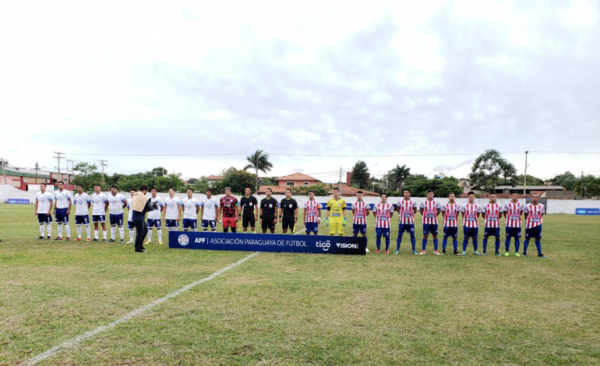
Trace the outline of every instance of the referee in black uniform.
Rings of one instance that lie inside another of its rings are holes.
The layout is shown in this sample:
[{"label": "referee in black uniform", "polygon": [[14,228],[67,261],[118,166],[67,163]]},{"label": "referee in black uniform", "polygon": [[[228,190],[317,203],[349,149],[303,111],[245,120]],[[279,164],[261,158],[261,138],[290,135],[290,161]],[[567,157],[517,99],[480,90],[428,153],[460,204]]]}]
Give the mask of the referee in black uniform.
[{"label": "referee in black uniform", "polygon": [[291,197],[291,189],[287,188],[285,192],[286,198],[282,199],[279,205],[279,220],[282,225],[283,234],[287,234],[288,227],[293,235],[296,221],[297,223],[298,211],[298,205],[296,200]]},{"label": "referee in black uniform", "polygon": [[242,211],[242,221],[243,231],[246,232],[249,225],[252,232],[256,234],[255,229],[256,216],[258,216],[258,203],[257,199],[253,196],[251,196],[251,188],[246,186],[245,190],[245,194],[240,200],[240,204]]},{"label": "referee in black uniform", "polygon": [[272,189],[267,187],[266,192],[267,197],[261,200],[260,209],[260,222],[262,227],[263,233],[267,233],[267,229],[270,229],[271,233],[275,233],[275,225],[277,221],[276,215],[278,203],[276,199],[271,197],[272,193]]}]

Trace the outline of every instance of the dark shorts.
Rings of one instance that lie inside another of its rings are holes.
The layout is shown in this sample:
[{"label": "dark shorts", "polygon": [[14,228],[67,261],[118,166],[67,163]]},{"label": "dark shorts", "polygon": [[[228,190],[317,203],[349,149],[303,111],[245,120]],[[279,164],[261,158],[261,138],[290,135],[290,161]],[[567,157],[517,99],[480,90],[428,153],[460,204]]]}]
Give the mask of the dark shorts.
[{"label": "dark shorts", "polygon": [[202,220],[201,225],[202,229],[208,229],[209,225],[211,229],[214,230],[216,229],[217,225],[215,220]]},{"label": "dark shorts", "polygon": [[104,223],[105,221],[105,215],[92,215],[92,219],[93,223],[99,223],[97,222]]},{"label": "dark shorts", "polygon": [[446,227],[445,225],[444,230],[444,236],[445,238],[450,237],[457,239],[458,235],[458,228],[456,227]]},{"label": "dark shorts", "polygon": [[353,234],[359,234],[357,233],[366,234],[367,232],[367,225],[365,224],[353,224]]},{"label": "dark shorts", "polygon": [[38,220],[39,224],[50,224],[52,221],[52,216],[48,214],[38,214]]},{"label": "dark shorts", "polygon": [[499,238],[500,236],[500,228],[498,227],[494,228],[488,227],[486,227],[484,233],[484,237],[486,237],[486,238],[491,236]]},{"label": "dark shorts", "polygon": [[69,216],[67,213],[68,209],[66,208],[62,208],[60,209],[56,209],[55,218],[55,219],[58,224],[65,223],[69,223]]},{"label": "dark shorts", "polygon": [[376,237],[378,238],[383,237],[388,238],[390,235],[390,228],[376,228]]},{"label": "dark shorts", "polygon": [[286,215],[288,216],[283,216],[282,221],[282,229],[287,230],[288,228],[293,230],[295,226],[295,219],[293,215]]},{"label": "dark shorts", "polygon": [[89,216],[87,215],[75,215],[76,225],[88,225],[89,223]]},{"label": "dark shorts", "polygon": [[111,214],[109,215],[110,225],[113,226],[117,226],[122,227],[123,225],[123,214]]},{"label": "dark shorts", "polygon": [[402,236],[404,232],[408,232],[410,234],[411,238],[414,237],[414,224],[399,224],[399,231],[398,235],[401,236]]},{"label": "dark shorts", "polygon": [[242,225],[244,228],[251,227],[255,227],[255,215],[253,214],[247,214],[242,216]]},{"label": "dark shorts", "polygon": [[464,238],[465,240],[469,238],[476,240],[478,239],[478,227],[463,227],[463,232]]},{"label": "dark shorts", "polygon": [[270,230],[274,230],[275,228],[275,224],[274,222],[275,218],[274,214],[273,216],[267,216],[263,215],[262,224],[262,229],[265,230],[269,229]]},{"label": "dark shorts", "polygon": [[527,240],[531,239],[532,238],[536,240],[541,240],[542,238],[542,225],[540,225],[535,227],[529,228],[525,230],[525,236]]},{"label": "dark shorts", "polygon": [[[159,219],[149,219],[148,218],[147,223],[148,228],[155,228],[160,229],[162,224],[161,220]],[[112,220],[111,223],[112,225]]]},{"label": "dark shorts", "polygon": [[514,237],[516,239],[520,239],[521,237],[521,227],[506,227],[505,236],[507,240],[509,240]]},{"label": "dark shorts", "polygon": [[177,228],[178,226],[178,222],[179,221],[175,220],[166,219],[166,227],[169,228]]},{"label": "dark shorts", "polygon": [[307,233],[318,233],[318,229],[319,225],[317,222],[309,222],[305,223],[305,228]]},{"label": "dark shorts", "polygon": [[190,219],[184,218],[183,221],[183,229],[188,229],[190,228],[195,230],[196,228],[197,230],[197,219]]},{"label": "dark shorts", "polygon": [[428,235],[430,233],[433,235],[437,236],[438,234],[438,224],[423,224],[423,233],[424,235]]},{"label": "dark shorts", "polygon": [[135,226],[134,221],[128,221],[128,229],[133,230]]}]

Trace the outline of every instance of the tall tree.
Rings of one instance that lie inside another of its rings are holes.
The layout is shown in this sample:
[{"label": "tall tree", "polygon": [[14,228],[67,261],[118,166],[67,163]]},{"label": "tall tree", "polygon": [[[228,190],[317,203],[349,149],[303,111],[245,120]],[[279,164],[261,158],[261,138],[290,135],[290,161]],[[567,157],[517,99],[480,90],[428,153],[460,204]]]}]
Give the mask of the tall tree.
[{"label": "tall tree", "polygon": [[164,176],[168,174],[168,171],[162,167],[155,167],[149,172],[151,173],[155,176]]},{"label": "tall tree", "polygon": [[567,170],[565,173],[555,176],[551,181],[552,185],[558,186],[562,186],[568,190],[573,190],[578,191],[578,188],[580,188],[580,180],[574,174]]},{"label": "tall tree", "polygon": [[106,189],[108,186],[103,182],[103,178],[101,173],[96,171],[97,170],[97,166],[93,164],[84,163],[80,163],[73,167],[74,171],[78,172],[77,176],[73,179],[72,183],[76,185],[81,184],[84,190],[89,192],[93,190],[93,186],[96,184],[101,184],[103,189]]},{"label": "tall tree", "polygon": [[477,189],[489,192],[492,192],[500,182],[505,182],[514,186],[517,182],[516,169],[513,164],[508,161],[501,156],[500,152],[493,150],[488,150],[483,154],[476,158],[473,164],[469,178],[472,186]]},{"label": "tall tree", "polygon": [[401,166],[397,165],[385,175],[386,180],[387,188],[393,192],[399,190],[399,186],[401,182],[410,176],[410,168],[405,165]]},{"label": "tall tree", "polygon": [[362,161],[358,161],[354,166],[352,170],[351,182],[347,182],[348,185],[357,185],[358,188],[363,189],[367,189],[368,187],[370,174],[367,166],[366,162]]},{"label": "tall tree", "polygon": [[260,171],[266,174],[271,170],[273,166],[269,159],[269,154],[261,150],[256,150],[253,154],[247,157],[247,160],[249,164],[245,166],[243,170],[254,169],[256,174],[255,191],[256,192],[258,191],[259,177],[259,171]]}]

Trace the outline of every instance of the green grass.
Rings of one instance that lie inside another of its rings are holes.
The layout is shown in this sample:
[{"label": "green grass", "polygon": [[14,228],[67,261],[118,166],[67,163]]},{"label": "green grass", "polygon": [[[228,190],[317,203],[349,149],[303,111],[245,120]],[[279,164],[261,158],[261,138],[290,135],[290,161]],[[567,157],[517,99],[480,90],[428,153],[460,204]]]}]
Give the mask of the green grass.
[{"label": "green grass", "polygon": [[[265,365],[312,364],[461,364],[477,365],[488,364],[600,364],[600,218],[568,215],[545,216],[543,248],[548,258],[482,257],[431,256],[412,256],[406,235],[400,255],[375,254],[373,221],[368,231],[371,252],[366,256],[343,256],[304,254],[261,253],[224,274],[158,306],[144,314],[82,343],[78,348],[63,351],[39,364],[48,365],[76,365],[255,364]],[[32,206],[0,206],[0,364],[16,364],[76,336],[110,322],[150,302],[249,255],[245,252],[171,250],[165,245],[151,244],[146,254],[135,254],[131,245],[102,243],[38,241],[39,232]],[[418,245],[422,234],[417,224]],[[536,253],[532,242],[529,253]],[[391,242],[394,250],[396,233]]]}]

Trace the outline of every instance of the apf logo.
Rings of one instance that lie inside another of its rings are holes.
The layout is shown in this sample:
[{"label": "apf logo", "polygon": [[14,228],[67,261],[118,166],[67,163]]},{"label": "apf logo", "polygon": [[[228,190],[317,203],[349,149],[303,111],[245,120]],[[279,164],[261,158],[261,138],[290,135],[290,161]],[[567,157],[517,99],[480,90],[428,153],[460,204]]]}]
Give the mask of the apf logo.
[{"label": "apf logo", "polygon": [[324,252],[325,251],[328,251],[331,245],[329,240],[328,240],[324,242],[319,241],[316,243],[316,247],[318,248],[322,248]]},{"label": "apf logo", "polygon": [[187,235],[183,234],[181,234],[178,238],[178,243],[182,246],[187,246],[189,243],[189,237]]}]

